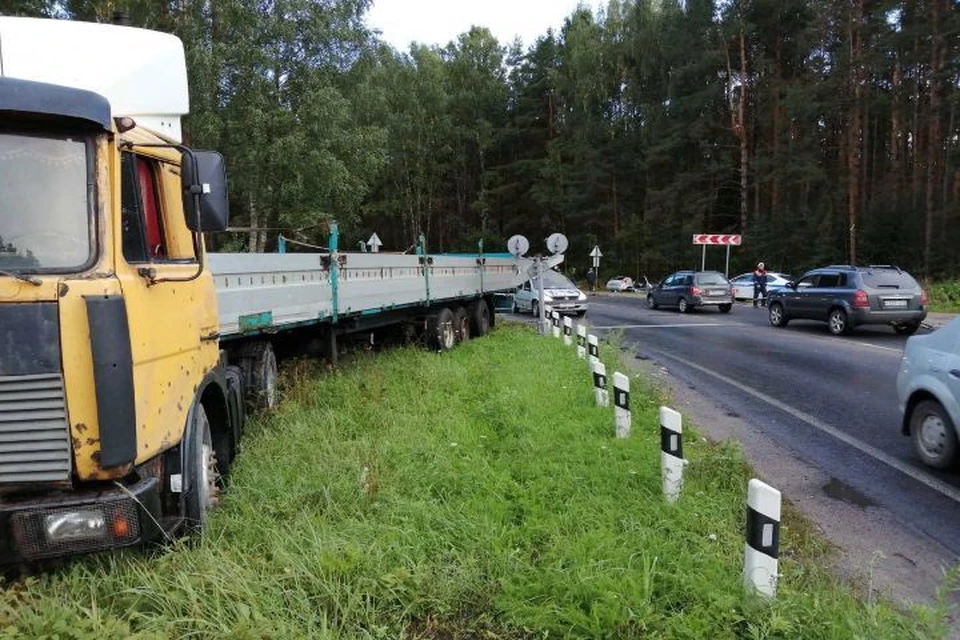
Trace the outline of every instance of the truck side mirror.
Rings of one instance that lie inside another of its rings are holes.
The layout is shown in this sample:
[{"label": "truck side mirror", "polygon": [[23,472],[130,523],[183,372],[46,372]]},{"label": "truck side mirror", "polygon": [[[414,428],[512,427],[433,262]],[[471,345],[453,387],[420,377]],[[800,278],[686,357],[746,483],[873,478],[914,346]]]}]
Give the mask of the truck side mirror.
[{"label": "truck side mirror", "polygon": [[229,209],[225,163],[221,154],[214,151],[205,151],[185,150],[181,157],[181,171],[183,207],[188,228],[194,232],[224,231],[228,226],[229,218]]}]

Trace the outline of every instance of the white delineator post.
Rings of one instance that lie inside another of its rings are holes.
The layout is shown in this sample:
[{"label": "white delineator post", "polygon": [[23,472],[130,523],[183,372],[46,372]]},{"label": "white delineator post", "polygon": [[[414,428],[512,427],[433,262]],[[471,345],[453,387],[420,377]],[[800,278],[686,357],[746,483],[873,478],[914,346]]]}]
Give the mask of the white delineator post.
[{"label": "white delineator post", "polygon": [[559,339],[561,335],[561,329],[560,316],[559,312],[554,310],[552,313],[552,318],[553,336]]},{"label": "white delineator post", "polygon": [[617,438],[626,438],[630,435],[632,419],[630,408],[630,382],[627,376],[619,372],[615,372],[613,378],[615,413],[615,433]]},{"label": "white delineator post", "polygon": [[686,463],[683,457],[682,446],[682,417],[680,413],[670,408],[661,406],[659,412],[661,432],[661,454],[662,488],[665,498],[670,502],[675,502],[681,494],[683,481],[683,469]]},{"label": "white delineator post", "polygon": [[606,372],[604,363],[598,361],[593,366],[593,375],[596,403],[600,407],[605,407],[609,405],[608,394],[606,387]]},{"label": "white delineator post", "polygon": [[758,479],[751,479],[748,483],[746,537],[743,583],[749,593],[756,592],[769,597],[775,597],[778,577],[779,538],[781,511],[781,493]]},{"label": "white delineator post", "polygon": [[595,366],[599,361],[599,352],[597,336],[590,334],[587,339],[588,343],[588,362],[592,372]]},{"label": "white delineator post", "polygon": [[586,326],[582,324],[577,324],[577,352],[578,358],[583,359],[586,357]]},{"label": "white delineator post", "polygon": [[568,316],[564,316],[563,321],[563,334],[564,344],[568,346],[572,344],[572,319]]}]

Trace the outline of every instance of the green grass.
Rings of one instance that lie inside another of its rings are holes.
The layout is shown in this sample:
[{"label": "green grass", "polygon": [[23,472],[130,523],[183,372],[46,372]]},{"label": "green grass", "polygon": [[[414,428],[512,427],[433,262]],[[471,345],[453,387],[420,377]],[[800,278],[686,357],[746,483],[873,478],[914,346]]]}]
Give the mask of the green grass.
[{"label": "green grass", "polygon": [[788,508],[781,533],[781,584],[775,602],[745,597],[741,584],[747,469],[737,447],[710,445],[687,427],[683,448],[690,461],[682,500],[669,506],[660,495],[658,393],[634,379],[634,431],[628,440],[613,439],[613,410],[595,408],[586,364],[558,340],[536,336],[528,328],[506,325],[443,356],[409,348],[359,359],[338,371],[317,377],[296,367],[287,400],[275,414],[252,425],[226,495],[205,536],[151,552],[135,551],[93,557],[0,593],[0,636],[33,638],[687,638],[932,638],[944,636],[941,608],[898,609],[882,601],[864,602],[826,570],[831,549]]},{"label": "green grass", "polygon": [[945,281],[932,284],[927,288],[930,299],[930,309],[935,312],[956,313],[960,313],[960,281]]}]

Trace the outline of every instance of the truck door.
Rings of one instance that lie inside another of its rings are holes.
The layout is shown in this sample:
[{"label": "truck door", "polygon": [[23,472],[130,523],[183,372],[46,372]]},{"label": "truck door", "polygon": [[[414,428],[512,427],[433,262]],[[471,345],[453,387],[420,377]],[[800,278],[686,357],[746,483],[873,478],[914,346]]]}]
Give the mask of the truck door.
[{"label": "truck door", "polygon": [[[199,266],[192,235],[186,226],[180,196],[179,168],[172,159],[124,151],[121,155],[121,189],[120,242],[116,263],[128,317],[135,395],[137,461],[141,462],[178,443],[198,384],[217,361],[217,313],[212,281],[208,270],[197,276]],[[154,153],[170,153],[164,148]]]}]

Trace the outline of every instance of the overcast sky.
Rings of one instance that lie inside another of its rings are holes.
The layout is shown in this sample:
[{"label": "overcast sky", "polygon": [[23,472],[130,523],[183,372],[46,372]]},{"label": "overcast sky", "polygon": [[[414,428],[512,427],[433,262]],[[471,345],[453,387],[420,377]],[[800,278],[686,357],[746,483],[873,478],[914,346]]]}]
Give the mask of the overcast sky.
[{"label": "overcast sky", "polygon": [[523,40],[524,48],[529,47],[538,36],[545,34],[549,27],[559,30],[564,20],[580,4],[596,9],[597,0],[375,0],[367,16],[368,26],[381,31],[383,39],[401,51],[407,51],[411,42],[445,45],[474,25],[487,27],[502,45],[509,45],[517,35]]}]

